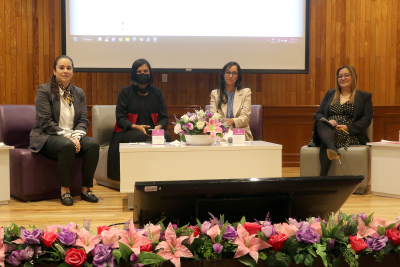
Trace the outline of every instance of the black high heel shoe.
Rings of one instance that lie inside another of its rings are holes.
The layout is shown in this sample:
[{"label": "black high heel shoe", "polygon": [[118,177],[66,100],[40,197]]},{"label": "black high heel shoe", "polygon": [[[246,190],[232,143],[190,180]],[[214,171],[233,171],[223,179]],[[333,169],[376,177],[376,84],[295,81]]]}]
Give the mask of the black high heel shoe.
[{"label": "black high heel shoe", "polygon": [[341,163],[340,156],[341,158],[341,156],[339,152],[338,151],[330,150],[332,149],[327,149],[327,155],[330,160],[338,159],[340,165]]}]

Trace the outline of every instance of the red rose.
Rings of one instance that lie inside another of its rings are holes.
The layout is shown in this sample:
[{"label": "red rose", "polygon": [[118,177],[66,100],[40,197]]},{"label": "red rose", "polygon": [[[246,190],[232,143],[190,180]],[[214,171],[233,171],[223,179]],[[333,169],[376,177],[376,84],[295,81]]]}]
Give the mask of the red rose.
[{"label": "red rose", "polygon": [[257,234],[257,231],[261,231],[261,227],[263,226],[256,223],[244,223],[243,225],[246,230],[247,230],[250,235]]},{"label": "red rose", "polygon": [[390,228],[392,229],[387,229],[386,234],[386,235],[391,241],[395,246],[400,245],[400,234],[399,230],[398,230],[395,228]]},{"label": "red rose", "polygon": [[96,233],[99,235],[101,235],[101,232],[105,230],[109,230],[111,229],[107,226],[98,226],[97,229],[98,232]]},{"label": "red rose", "polygon": [[78,249],[72,248],[67,250],[65,258],[65,262],[70,265],[75,267],[79,267],[84,263],[85,263],[87,258],[86,255],[85,251],[82,249]]},{"label": "red rose", "polygon": [[357,236],[349,236],[350,240],[351,248],[357,253],[366,248],[367,248],[367,244],[365,242],[362,238],[358,239]]},{"label": "red rose", "polygon": [[268,241],[268,245],[269,244],[273,247],[274,251],[282,250],[283,246],[283,243],[287,240],[287,236],[284,234],[278,234],[280,235],[275,235],[270,237]]},{"label": "red rose", "polygon": [[196,237],[199,236],[200,232],[201,232],[199,227],[197,226],[193,227],[195,226],[189,226],[188,229],[193,230],[194,230],[193,234],[195,238]]},{"label": "red rose", "polygon": [[57,238],[58,237],[57,233],[51,232],[46,232],[42,235],[42,239],[44,244],[47,248],[50,248],[54,242]]},{"label": "red rose", "polygon": [[140,251],[143,252],[153,252],[152,245],[153,244],[147,244],[149,245],[142,246],[140,247]]}]

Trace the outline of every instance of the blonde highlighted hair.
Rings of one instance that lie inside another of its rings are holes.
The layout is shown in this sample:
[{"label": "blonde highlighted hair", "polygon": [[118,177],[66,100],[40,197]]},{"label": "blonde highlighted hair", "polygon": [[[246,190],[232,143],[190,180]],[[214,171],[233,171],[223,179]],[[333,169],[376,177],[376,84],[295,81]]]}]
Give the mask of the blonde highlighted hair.
[{"label": "blonde highlighted hair", "polygon": [[336,72],[336,89],[334,97],[332,103],[331,101],[331,105],[332,105],[339,99],[341,91],[341,86],[340,88],[339,82],[337,77],[342,69],[348,69],[351,75],[352,81],[351,91],[351,95],[349,100],[349,104],[353,104],[354,102],[355,95],[357,90],[357,84],[358,80],[356,71],[354,67],[349,65],[342,65]]}]

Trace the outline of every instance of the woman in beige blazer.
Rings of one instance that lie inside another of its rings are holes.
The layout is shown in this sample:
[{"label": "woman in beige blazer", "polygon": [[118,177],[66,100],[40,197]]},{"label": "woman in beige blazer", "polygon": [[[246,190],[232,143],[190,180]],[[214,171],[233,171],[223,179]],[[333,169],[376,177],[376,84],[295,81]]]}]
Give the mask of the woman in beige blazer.
[{"label": "woman in beige blazer", "polygon": [[251,111],[251,92],[250,88],[244,88],[241,82],[242,80],[241,69],[238,63],[231,61],[226,64],[223,68],[220,76],[219,89],[216,89],[211,92],[211,99],[210,104],[211,108],[210,112],[218,112],[222,117],[226,119],[228,125],[234,128],[245,128],[246,141],[252,141],[253,137],[251,133],[249,123]]}]

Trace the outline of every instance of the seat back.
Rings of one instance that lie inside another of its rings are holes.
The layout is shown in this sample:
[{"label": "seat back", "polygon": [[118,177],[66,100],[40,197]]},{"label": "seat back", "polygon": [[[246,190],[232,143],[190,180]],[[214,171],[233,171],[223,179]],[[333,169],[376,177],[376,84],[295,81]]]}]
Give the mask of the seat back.
[{"label": "seat back", "polygon": [[[255,140],[262,140],[263,136],[263,109],[262,105],[251,105],[251,112],[249,124],[250,126],[250,130],[253,136],[254,141]],[[206,105],[204,110],[210,110],[210,105]]]},{"label": "seat back", "polygon": [[7,145],[13,146],[16,148],[28,148],[30,143],[29,136],[30,132],[34,126],[36,113],[35,106],[33,105],[0,105],[0,142],[3,142]]},{"label": "seat back", "polygon": [[373,143],[373,120],[372,118],[370,126],[366,129],[366,132],[368,137],[371,143],[372,141]]},{"label": "seat back", "polygon": [[116,117],[115,113],[116,105],[95,105],[92,109],[92,130],[93,138],[99,141],[100,147],[109,146],[115,125],[116,121]]}]

